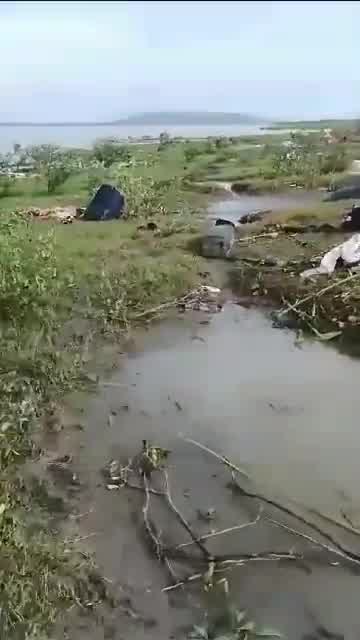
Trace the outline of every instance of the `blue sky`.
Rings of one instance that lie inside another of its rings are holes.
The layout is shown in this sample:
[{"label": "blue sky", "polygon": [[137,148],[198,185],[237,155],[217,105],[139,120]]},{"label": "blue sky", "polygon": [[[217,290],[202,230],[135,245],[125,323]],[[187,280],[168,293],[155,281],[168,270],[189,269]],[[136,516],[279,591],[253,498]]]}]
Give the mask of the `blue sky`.
[{"label": "blue sky", "polygon": [[155,1],[133,1],[127,2],[0,2],[0,120],[95,120],[114,119],[129,112],[156,110],[215,110],[248,112],[276,118],[306,118],[332,116],[360,116],[360,2],[283,1],[279,2]]}]

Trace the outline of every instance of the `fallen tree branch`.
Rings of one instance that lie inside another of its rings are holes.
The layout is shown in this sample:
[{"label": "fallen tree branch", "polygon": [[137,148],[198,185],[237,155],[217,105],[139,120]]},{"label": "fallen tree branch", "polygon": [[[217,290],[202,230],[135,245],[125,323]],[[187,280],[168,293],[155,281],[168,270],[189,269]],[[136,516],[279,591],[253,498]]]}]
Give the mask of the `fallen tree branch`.
[{"label": "fallen tree branch", "polygon": [[[310,536],[274,519],[270,518],[265,518],[268,522],[293,534],[306,540],[312,544],[340,557],[349,561],[348,556],[339,550],[326,544],[319,541]],[[360,564],[360,562],[355,562],[356,564]]]},{"label": "fallen tree branch", "polygon": [[159,539],[155,532],[151,523],[150,523],[148,515],[150,503],[150,490],[148,480],[145,474],[142,475],[145,495],[145,501],[142,510],[145,529],[151,541],[153,547],[159,560],[163,558],[162,546]]},{"label": "fallen tree branch", "polygon": [[179,304],[181,304],[181,302],[185,301],[183,297],[179,299],[174,299],[168,302],[159,305],[134,314],[132,315],[132,319],[137,319],[148,315],[152,315],[159,312],[170,308]]},{"label": "fallen tree branch", "polygon": [[[232,484],[241,494],[247,497],[259,500],[274,507],[301,522],[317,533],[329,542],[346,556],[349,560],[360,564],[360,555],[343,546],[340,542],[335,540],[329,533],[325,531],[315,523],[308,520],[300,514],[282,504],[273,498],[267,497],[265,495],[252,491],[246,490],[235,481],[234,474],[232,474],[233,476]],[[239,469],[229,461],[227,459],[201,444],[189,438],[183,438],[187,441],[205,450],[216,458],[222,461],[233,471],[239,471]]]},{"label": "fallen tree branch", "polygon": [[208,562],[212,562],[212,556],[205,546],[203,545],[201,540],[195,534],[189,524],[173,502],[170,491],[169,480],[167,471],[164,469],[162,470],[165,484],[165,496],[168,504],[171,509],[175,514],[177,518],[192,538],[192,543],[197,545],[205,557]]},{"label": "fallen tree branch", "polygon": [[232,558],[231,557],[221,560],[221,556],[218,556],[217,562],[217,566],[235,565],[239,564],[240,565],[250,562],[259,561],[272,561],[291,560],[295,560],[299,561],[304,559],[303,554],[297,553],[289,551],[291,552],[264,552],[248,554],[242,554],[237,558],[236,556]]},{"label": "fallen tree branch", "polygon": [[313,514],[321,518],[329,523],[334,526],[341,528],[346,531],[356,536],[360,537],[360,530],[356,528],[349,522],[343,522],[337,518],[335,518],[321,512],[314,508],[307,508],[308,512]]},{"label": "fallen tree branch", "polygon": [[268,238],[275,239],[279,236],[279,232],[277,231],[271,231],[273,232],[269,232],[256,235],[251,235],[245,236],[242,238],[238,238],[236,242],[237,243],[252,242],[258,239],[264,238]]},{"label": "fallen tree branch", "polygon": [[[265,556],[255,554],[246,556],[242,559],[236,560],[230,560],[222,562],[223,568],[215,568],[212,572],[212,574],[221,574],[245,565],[252,562],[278,562],[285,559],[285,560],[298,561],[303,559],[303,556],[299,554],[286,553],[282,554],[272,553]],[[176,583],[163,588],[161,592],[168,592],[179,588],[185,586],[189,583],[199,580],[204,579],[204,573],[197,573],[192,575],[191,575]]]},{"label": "fallen tree branch", "polygon": [[150,521],[148,515],[150,503],[150,488],[145,472],[142,476],[145,494],[145,500],[142,511],[145,529],[150,539],[153,549],[156,553],[158,560],[163,562],[167,568],[172,580],[178,580],[178,577],[172,567],[171,563],[164,550],[154,526]]},{"label": "fallen tree branch", "polygon": [[289,516],[291,516],[317,533],[325,539],[339,551],[344,554],[347,559],[360,565],[360,555],[343,546],[343,545],[332,537],[329,533],[325,531],[315,523],[308,520],[302,515],[296,512],[292,509],[284,505],[272,498],[267,497],[262,494],[252,491],[246,490],[233,480],[233,483],[237,490],[243,495],[247,497],[259,500],[276,508]]},{"label": "fallen tree branch", "polygon": [[192,545],[196,542],[201,542],[208,539],[243,529],[253,526],[259,522],[263,510],[261,507],[255,520],[231,527],[200,536],[196,541],[189,542],[180,544],[175,547],[176,550],[178,550],[188,546]]},{"label": "fallen tree branch", "polygon": [[192,439],[187,437],[182,437],[185,441],[196,446],[210,454],[222,462],[231,469],[244,476],[248,479],[250,479],[249,474],[243,469],[237,466],[232,463],[225,457],[217,453],[206,446]]},{"label": "fallen tree branch", "polygon": [[[342,279],[339,279],[329,285],[318,291],[314,291],[310,294],[299,300],[292,305],[287,305],[293,312],[301,305],[309,301],[314,298],[317,298],[336,287],[356,278],[359,277],[360,273],[356,273]],[[290,309],[286,308],[279,311],[277,315],[279,318],[286,313]]]}]

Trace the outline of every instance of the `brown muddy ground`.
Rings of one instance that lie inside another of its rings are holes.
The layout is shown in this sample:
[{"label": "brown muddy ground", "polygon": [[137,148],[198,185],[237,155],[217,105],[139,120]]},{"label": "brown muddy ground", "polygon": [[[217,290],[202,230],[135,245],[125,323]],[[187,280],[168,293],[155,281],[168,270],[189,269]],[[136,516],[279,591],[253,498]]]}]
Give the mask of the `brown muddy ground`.
[{"label": "brown muddy ground", "polygon": [[[216,460],[183,440],[179,434],[187,435],[217,450],[243,466],[266,492],[290,497],[339,518],[344,507],[356,517],[360,505],[358,459],[360,436],[357,417],[360,407],[357,381],[360,364],[319,344],[308,342],[297,348],[292,332],[274,330],[265,315],[229,303],[205,325],[199,315],[186,315],[165,321],[138,336],[134,350],[118,357],[118,367],[109,379],[101,381],[97,392],[90,396],[75,395],[67,401],[73,418],[84,425],[84,431],[65,430],[60,438],[61,452],[74,452],[74,467],[82,485],[71,497],[74,510],[83,515],[77,521],[84,546],[95,554],[97,564],[120,602],[113,610],[99,610],[97,622],[87,616],[67,617],[68,637],[60,628],[58,638],[99,640],[103,638],[161,640],[186,637],[192,623],[201,619],[201,607],[206,604],[194,587],[167,595],[160,590],[170,582],[165,569],[157,562],[144,539],[141,512],[143,495],[127,489],[111,492],[105,489],[101,470],[112,457],[125,461],[139,451],[143,437],[171,450],[169,473],[175,502],[199,534],[253,519],[258,507],[227,489],[228,475]],[[338,566],[331,566],[327,563],[309,562],[299,565],[255,562],[229,575],[231,595],[240,608],[247,608],[257,621],[276,627],[289,638],[359,638],[360,628],[356,595],[360,577]],[[217,553],[304,549],[303,543],[262,522],[240,533],[215,538],[209,548]],[[152,499],[153,515],[168,544],[185,541],[184,531],[157,497]],[[198,510],[216,508],[216,519],[209,523],[199,518]],[[357,540],[351,536],[346,542],[356,548]],[[315,559],[314,549],[305,547]]]}]

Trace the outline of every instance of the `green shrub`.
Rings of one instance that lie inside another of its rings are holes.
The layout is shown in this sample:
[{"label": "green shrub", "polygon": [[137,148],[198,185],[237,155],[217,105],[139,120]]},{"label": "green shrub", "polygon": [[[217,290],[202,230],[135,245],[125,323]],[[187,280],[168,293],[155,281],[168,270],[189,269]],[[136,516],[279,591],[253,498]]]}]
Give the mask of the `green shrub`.
[{"label": "green shrub", "polygon": [[123,162],[127,162],[131,159],[131,154],[128,146],[123,145],[113,139],[109,138],[109,139],[100,140],[93,146],[93,154],[96,161],[102,164],[105,168],[109,168],[116,162],[122,161]]},{"label": "green shrub", "polygon": [[54,318],[56,304],[62,285],[54,249],[54,239],[52,233],[35,236],[33,232],[33,224],[26,221],[20,215],[14,214],[7,216],[3,214],[0,219],[0,320],[4,326],[19,328],[35,326],[47,327]]}]

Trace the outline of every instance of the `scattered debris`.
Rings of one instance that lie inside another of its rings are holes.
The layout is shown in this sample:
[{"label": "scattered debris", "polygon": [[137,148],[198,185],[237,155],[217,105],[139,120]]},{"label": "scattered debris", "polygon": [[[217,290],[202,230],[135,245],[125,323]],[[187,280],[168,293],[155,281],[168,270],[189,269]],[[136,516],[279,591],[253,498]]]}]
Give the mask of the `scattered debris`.
[{"label": "scattered debris", "polygon": [[251,224],[258,221],[262,220],[264,216],[272,212],[272,210],[270,209],[258,209],[260,210],[255,210],[248,213],[240,217],[238,221],[241,224]]},{"label": "scattered debris", "polygon": [[147,316],[156,316],[174,307],[183,312],[187,310],[202,311],[209,313],[214,313],[219,312],[222,308],[220,301],[221,290],[219,288],[208,285],[201,285],[184,296],[151,308],[133,315],[134,320]]},{"label": "scattered debris", "polygon": [[332,274],[340,261],[340,263],[346,266],[354,266],[360,263],[360,234],[354,234],[350,239],[335,247],[325,254],[320,263],[319,267],[312,269],[306,270],[300,274],[302,279],[324,274],[328,275]]},{"label": "scattered debris", "polygon": [[[144,530],[151,549],[158,560],[167,568],[172,582],[162,590],[166,592],[183,587],[195,581],[201,582],[206,591],[221,583],[228,593],[228,586],[223,573],[252,562],[276,562],[291,561],[297,563],[299,567],[309,569],[304,563],[308,557],[306,548],[301,552],[295,552],[293,545],[289,550],[265,551],[247,553],[215,554],[211,553],[206,546],[207,540],[217,536],[221,536],[254,526],[260,522],[282,528],[290,535],[302,538],[310,545],[310,558],[314,558],[314,547],[330,566],[360,566],[360,554],[339,540],[335,533],[336,527],[346,528],[351,534],[359,538],[360,532],[348,525],[321,513],[312,514],[317,518],[311,517],[312,510],[302,506],[301,510],[296,509],[292,500],[282,500],[264,493],[258,489],[246,488],[238,481],[239,475],[244,476],[242,469],[201,443],[185,438],[186,441],[200,448],[217,459],[230,469],[232,478],[230,487],[238,496],[253,500],[260,504],[255,518],[248,522],[242,522],[221,530],[215,530],[203,535],[198,535],[189,524],[174,502],[171,493],[168,473],[165,466],[170,452],[143,440],[142,451],[124,466],[113,460],[106,467],[106,478],[111,481],[106,485],[109,491],[126,487],[143,491],[145,498],[142,509]],[[191,540],[169,547],[163,543],[163,534],[151,511],[151,498],[153,494],[162,498],[189,536]],[[216,508],[212,507],[206,510],[198,509],[198,516],[208,521],[216,518]],[[194,573],[184,573],[185,564],[201,567]],[[187,548],[196,546],[200,553],[196,555],[187,553]],[[282,513],[285,517],[285,523],[273,516],[275,509],[275,515]],[[306,531],[298,530],[292,522],[300,523]],[[331,526],[331,531],[318,522],[327,521]],[[155,488],[159,478],[162,482],[162,489]]]},{"label": "scattered debris", "polygon": [[66,207],[44,208],[45,209],[31,207],[33,208],[21,210],[17,210],[17,212],[25,216],[29,216],[38,219],[42,221],[51,220],[55,220],[63,224],[68,224],[73,222],[77,217],[77,210],[73,207]]}]

